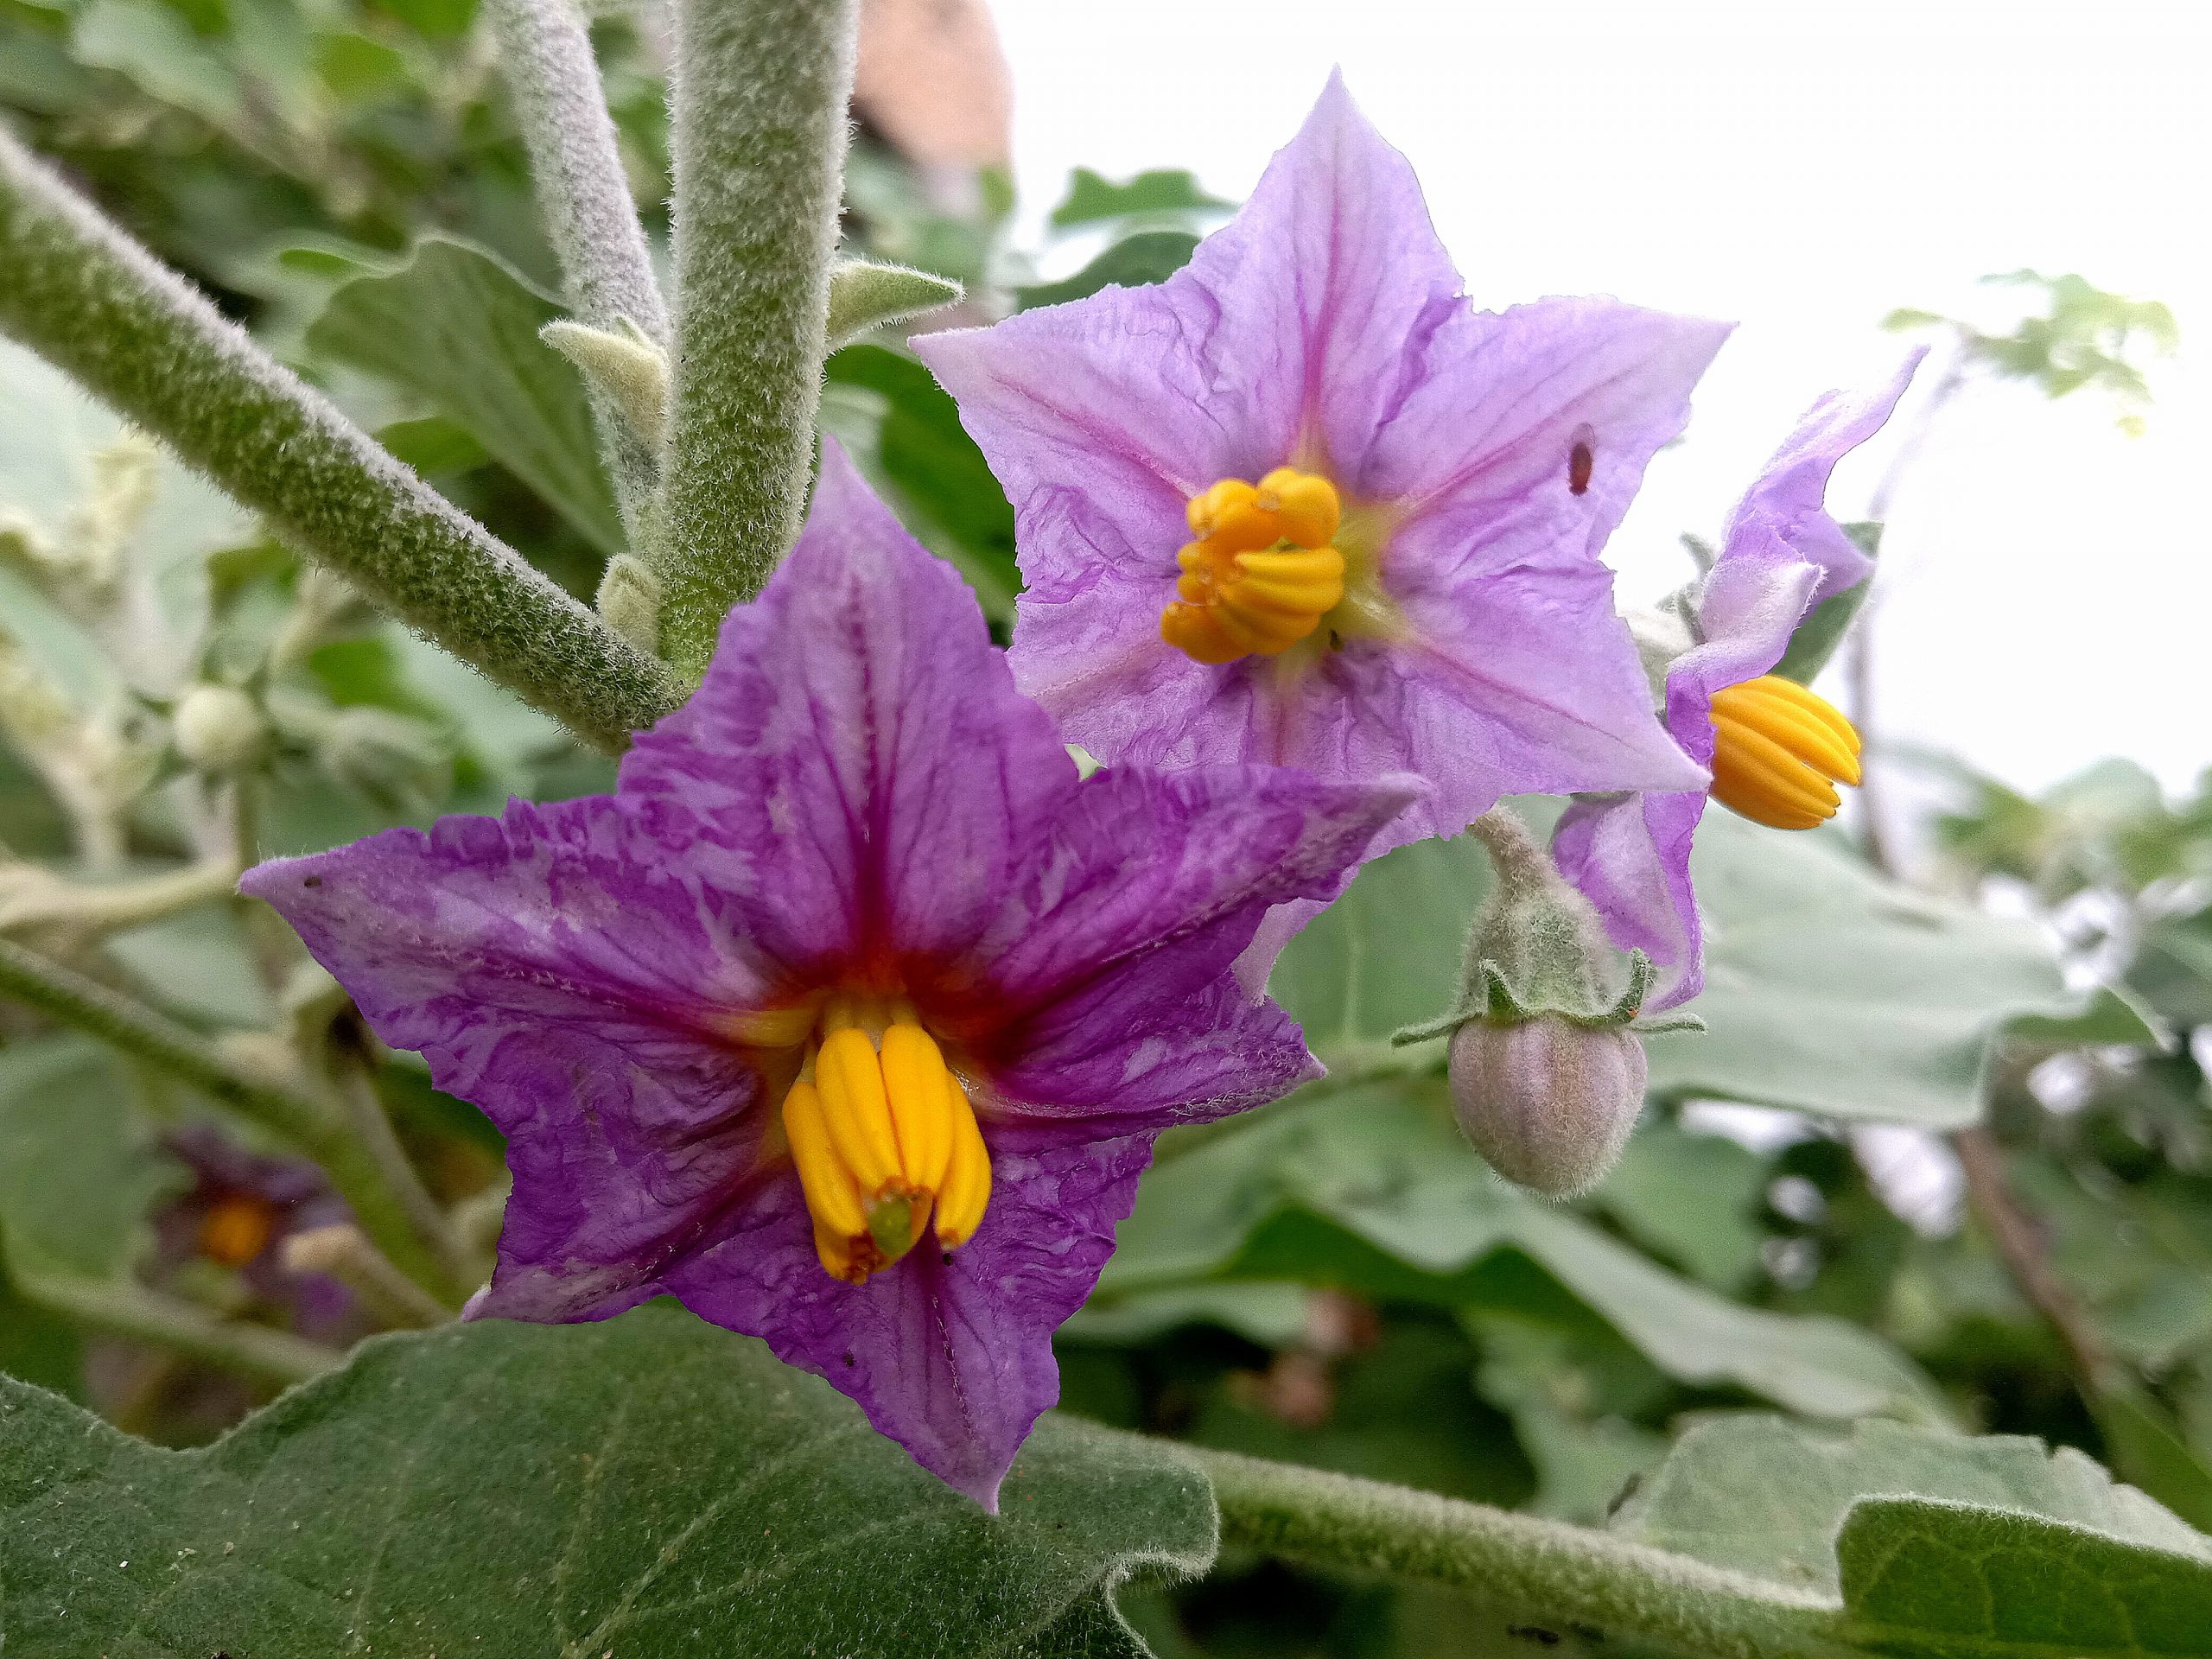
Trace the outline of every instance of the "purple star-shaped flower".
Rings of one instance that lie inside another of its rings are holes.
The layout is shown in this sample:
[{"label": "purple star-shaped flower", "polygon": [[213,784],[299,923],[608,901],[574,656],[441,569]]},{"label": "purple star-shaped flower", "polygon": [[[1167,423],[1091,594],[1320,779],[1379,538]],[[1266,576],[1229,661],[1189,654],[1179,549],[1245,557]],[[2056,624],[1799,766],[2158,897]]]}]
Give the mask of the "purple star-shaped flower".
[{"label": "purple star-shaped flower", "polygon": [[1688,395],[1727,328],[1598,299],[1548,299],[1494,314],[1475,311],[1430,223],[1415,177],[1332,78],[1301,130],[1274,159],[1245,207],[1170,279],[917,340],[1014,502],[1025,581],[1011,654],[1017,682],[1059,718],[1068,736],[1106,760],[1157,764],[1261,760],[1346,780],[1412,772],[1433,785],[1370,849],[1459,831],[1508,792],[1698,786],[1702,776],[1662,731],[1598,551],[1626,509],[1649,457],[1685,425]]},{"label": "purple star-shaped flower", "polygon": [[[1904,393],[1923,354],[1916,352],[1882,389],[1868,394],[1828,393],[1815,404],[1767,464],[1730,516],[1720,552],[1697,591],[1694,644],[1668,667],[1663,717],[1676,742],[1700,764],[1712,765],[1717,746],[1712,709],[1716,693],[1768,674],[1782,658],[1799,623],[1815,605],[1869,578],[1872,565],[1823,507],[1827,482],[1840,458],[1880,430]],[[1694,838],[1709,798],[1702,790],[1606,795],[1573,803],[1556,827],[1552,850],[1560,870],[1592,899],[1619,947],[1643,950],[1661,971],[1647,1007],[1656,1011],[1679,1006],[1703,988],[1702,930],[1688,867]]]},{"label": "purple star-shaped flower", "polygon": [[603,1319],[662,1292],[831,1381],[929,1470],[988,1507],[1033,1419],[1058,1396],[1050,1335],[1090,1290],[1160,1129],[1257,1105],[1319,1073],[1292,1020],[1239,990],[1229,970],[1269,906],[1327,889],[1410,793],[1258,768],[1109,769],[1083,782],[1046,714],[1020,695],[959,576],[907,537],[830,444],[802,540],[758,601],[732,612],[703,684],[688,705],[635,741],[613,793],[385,833],[330,853],[262,864],[242,884],[280,909],[388,1043],[423,1052],[439,1086],[481,1105],[506,1133],[514,1184],[495,1275],[474,1313],[544,1321]]}]

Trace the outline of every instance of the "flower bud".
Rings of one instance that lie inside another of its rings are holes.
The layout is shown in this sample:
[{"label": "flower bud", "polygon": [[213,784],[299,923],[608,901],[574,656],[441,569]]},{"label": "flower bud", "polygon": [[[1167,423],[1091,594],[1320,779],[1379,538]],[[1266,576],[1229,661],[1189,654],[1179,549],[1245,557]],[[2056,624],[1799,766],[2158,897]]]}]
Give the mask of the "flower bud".
[{"label": "flower bud", "polygon": [[178,701],[171,718],[176,750],[190,766],[206,773],[222,773],[239,770],[261,755],[270,735],[268,722],[251,696],[234,687],[203,682],[188,689]]},{"label": "flower bud", "polygon": [[1595,1185],[1615,1165],[1641,1110],[1647,1077],[1647,1059],[1640,1039],[1624,1025],[1597,1027],[1548,1014],[1504,1024],[1472,1019],[1459,1026],[1449,1044],[1449,1079],[1455,1117],[1471,1143],[1503,1176],[1548,1197],[1567,1198]]}]

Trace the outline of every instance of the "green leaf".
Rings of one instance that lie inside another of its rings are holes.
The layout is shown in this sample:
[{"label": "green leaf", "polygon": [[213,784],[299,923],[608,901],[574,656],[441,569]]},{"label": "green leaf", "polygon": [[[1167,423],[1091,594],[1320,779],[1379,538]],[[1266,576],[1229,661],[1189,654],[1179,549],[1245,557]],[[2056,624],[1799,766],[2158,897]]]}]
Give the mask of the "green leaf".
[{"label": "green leaf", "polygon": [[[1826,598],[1800,621],[1783,655],[1772,672],[1809,686],[1832,658],[1872,590],[1873,576]],[[1882,524],[1857,521],[1842,526],[1847,535],[1869,558],[1878,557]]]},{"label": "green leaf", "polygon": [[1092,169],[1077,167],[1071,175],[1067,194],[1052,211],[1049,223],[1056,229],[1066,229],[1102,220],[1145,215],[1211,215],[1229,212],[1235,205],[1205,193],[1191,172],[1182,169],[1157,169],[1143,172],[1123,182],[1111,181]]},{"label": "green leaf", "polygon": [[1186,232],[1154,230],[1128,237],[1106,249],[1076,274],[1057,282],[1016,288],[1017,309],[1025,310],[1067,302],[1090,296],[1109,285],[1134,286],[1160,283],[1187,264],[1200,238]]},{"label": "green leaf", "polygon": [[1144,1650],[1107,1600],[1111,1585],[1141,1566],[1189,1573],[1211,1559],[1217,1523],[1206,1481],[1174,1454],[1057,1419],[1043,1423],[1009,1476],[995,1519],[924,1473],[825,1384],[777,1364],[759,1344],[658,1306],[601,1325],[543,1327],[489,1321],[371,1342],[346,1369],[289,1394],[209,1449],[176,1453],[133,1440],[48,1395],[0,1381],[0,1573],[10,1650],[65,1659],[140,1651],[278,1659],[348,1652],[501,1659],[692,1659],[692,1656],[1137,1655]]},{"label": "green leaf", "polygon": [[1924,1377],[1887,1343],[1837,1319],[1787,1316],[1738,1306],[1671,1274],[1570,1213],[1529,1198],[1497,1179],[1457,1135],[1439,1083],[1408,1080],[1309,1092],[1234,1127],[1218,1129],[1149,1173],[1101,1281],[1096,1308],[1109,1316],[1122,1297],[1215,1281],[1297,1281],[1469,1311],[1496,1307],[1570,1325],[1594,1315],[1672,1377],[1697,1384],[1730,1384],[1807,1414],[1842,1416],[1883,1410],[1940,1418],[1943,1412]]},{"label": "green leaf", "polygon": [[462,242],[433,238],[420,243],[408,264],[397,271],[357,276],[337,288],[307,334],[310,347],[407,387],[477,440],[483,448],[556,509],[604,553],[620,551],[626,543],[608,482],[601,464],[583,385],[572,366],[538,338],[540,328],[560,315],[558,307],[493,254]]},{"label": "green leaf", "polygon": [[1768,1415],[1735,1415],[1700,1423],[1684,1434],[1660,1471],[1616,1514],[1613,1529],[1636,1540],[1802,1590],[1836,1592],[1843,1582],[1833,1541],[1853,1506],[1868,1497],[1904,1495],[2041,1517],[2136,1545],[2194,1558],[2212,1571],[2212,1543],[2140,1491],[2121,1484],[2082,1452],[2017,1436],[1965,1437],[1874,1419],[1841,1433]]},{"label": "green leaf", "polygon": [[1717,810],[1708,812],[1698,835],[1692,873],[1707,917],[1707,989],[1693,1006],[1710,1027],[1705,1037],[1669,1037],[1649,1045],[1650,1090],[1659,1098],[1716,1097],[1796,1109],[1827,1118],[1903,1122],[1945,1129],[1975,1121],[1991,1037],[2017,1014],[2076,1010],[2046,939],[2031,921],[2001,918],[1904,889],[1859,864],[1833,834],[1773,832]]},{"label": "green leaf", "polygon": [[1669,1122],[1647,1120],[1632,1136],[1622,1160],[1592,1198],[1637,1243],[1680,1265],[1699,1281],[1723,1292],[1738,1289],[1758,1270],[1764,1233],[1755,1217],[1770,1175],[1766,1160],[1725,1136],[1688,1133]]},{"label": "green leaf", "polygon": [[863,434],[855,456],[909,510],[916,534],[960,567],[993,617],[1008,619],[1021,583],[1015,561],[1013,510],[981,453],[961,424],[957,406],[922,365],[911,357],[874,344],[855,344],[832,353],[825,367],[831,388],[860,388],[880,400],[870,435]]},{"label": "green leaf", "polygon": [[2087,1527],[2003,1509],[1919,1497],[1878,1497],[1853,1505],[1837,1540],[1847,1632],[1859,1645],[1897,1659],[2204,1659],[2212,1654],[2212,1564],[2199,1549],[2183,1554],[2117,1539]]},{"label": "green leaf", "polygon": [[1314,919],[1287,947],[1269,978],[1268,991],[1303,1025],[1310,1045],[1327,1055],[1383,1043],[1392,1032],[1431,1018],[1449,1005],[1458,987],[1467,926],[1491,881],[1490,862],[1476,836],[1418,842],[1364,867],[1342,899]]},{"label": "green leaf", "polygon": [[134,1107],[138,1091],[128,1066],[112,1049],[69,1033],[17,1041],[0,1052],[0,1229],[9,1257],[24,1272],[60,1269],[93,1279],[113,1279],[126,1272],[140,1243],[144,1218],[158,1198],[175,1186],[177,1171],[146,1147],[143,1126]]}]

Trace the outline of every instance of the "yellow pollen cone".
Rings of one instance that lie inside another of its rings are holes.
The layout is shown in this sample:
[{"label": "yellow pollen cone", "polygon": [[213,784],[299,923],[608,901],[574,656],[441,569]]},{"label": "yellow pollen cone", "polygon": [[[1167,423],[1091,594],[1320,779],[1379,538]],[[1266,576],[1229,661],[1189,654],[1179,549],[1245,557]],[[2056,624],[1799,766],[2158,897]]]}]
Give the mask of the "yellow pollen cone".
[{"label": "yellow pollen cone", "polygon": [[967,1242],[982,1218],[992,1184],[988,1154],[968,1097],[912,1002],[903,999],[838,997],[826,1003],[827,1031],[804,1073],[786,1092],[780,1114],[785,1138],[813,1224],[817,1252],[826,1273],[858,1285],[924,1244],[934,1228],[938,1246],[949,1252]]},{"label": "yellow pollen cone", "polygon": [[1179,550],[1175,599],[1162,610],[1161,639],[1204,664],[1219,665],[1249,654],[1277,655],[1314,633],[1321,619],[1344,601],[1345,563],[1332,542],[1342,518],[1341,500],[1329,480],[1290,467],[1269,472],[1256,486],[1236,478],[1220,480],[1190,500],[1185,515],[1196,540]]},{"label": "yellow pollen cone", "polygon": [[1827,821],[1840,808],[1837,784],[1856,785],[1861,778],[1859,737],[1843,714],[1807,688],[1771,674],[1724,689],[1714,695],[1710,709],[1716,736],[1712,798],[1745,817],[1775,828],[1807,830]]}]

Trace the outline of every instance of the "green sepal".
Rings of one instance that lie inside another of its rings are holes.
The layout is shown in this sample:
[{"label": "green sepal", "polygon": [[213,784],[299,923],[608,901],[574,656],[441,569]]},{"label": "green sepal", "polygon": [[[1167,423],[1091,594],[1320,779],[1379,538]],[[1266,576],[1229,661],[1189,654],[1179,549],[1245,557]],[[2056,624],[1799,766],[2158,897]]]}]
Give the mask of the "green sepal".
[{"label": "green sepal", "polygon": [[1554,1019],[1579,1028],[1597,1030],[1628,1027],[1640,1034],[1706,1029],[1702,1020],[1693,1014],[1667,1014],[1645,1021],[1639,1015],[1655,971],[1649,957],[1640,950],[1630,950],[1628,985],[1611,1005],[1599,1010],[1564,999],[1541,1000],[1516,993],[1503,966],[1487,957],[1474,964],[1463,1000],[1446,1014],[1394,1031],[1389,1041],[1395,1047],[1448,1035],[1468,1020],[1479,1020],[1493,1025],[1513,1025],[1540,1018]]},{"label": "green sepal", "polygon": [[880,325],[900,321],[959,302],[965,294],[962,284],[952,279],[899,265],[861,260],[845,260],[835,267],[830,276],[827,334],[831,350]]}]

